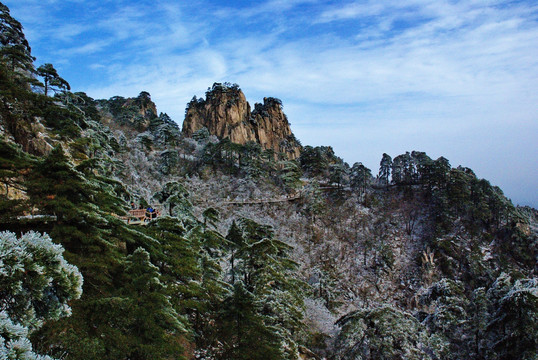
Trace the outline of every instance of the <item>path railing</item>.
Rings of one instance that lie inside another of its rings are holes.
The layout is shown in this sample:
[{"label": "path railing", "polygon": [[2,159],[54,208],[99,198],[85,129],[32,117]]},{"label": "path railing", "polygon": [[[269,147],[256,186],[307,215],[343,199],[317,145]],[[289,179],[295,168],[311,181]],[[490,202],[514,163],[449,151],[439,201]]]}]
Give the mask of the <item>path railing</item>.
[{"label": "path railing", "polygon": [[301,198],[301,194],[300,193],[295,195],[289,196],[284,196],[277,198],[252,199],[248,200],[238,200],[221,202],[220,204],[225,205],[244,205],[257,204],[272,203],[287,202],[296,200]]}]

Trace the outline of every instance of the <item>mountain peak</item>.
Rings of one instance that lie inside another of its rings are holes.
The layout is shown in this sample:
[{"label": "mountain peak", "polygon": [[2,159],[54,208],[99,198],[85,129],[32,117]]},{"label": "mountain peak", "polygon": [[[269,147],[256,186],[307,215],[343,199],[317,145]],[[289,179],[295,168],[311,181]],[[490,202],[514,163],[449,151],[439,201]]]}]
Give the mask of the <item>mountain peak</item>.
[{"label": "mountain peak", "polygon": [[193,98],[188,104],[182,130],[185,135],[190,136],[198,130],[204,127],[208,129],[210,134],[215,135],[220,138],[229,138],[233,143],[244,144],[252,141],[258,143],[266,150],[273,150],[276,154],[283,153],[290,159],[298,158],[301,146],[291,131],[289,122],[283,111],[281,100],[271,97],[265,97],[262,104],[256,103],[253,112],[244,94],[237,84],[221,83],[215,83],[206,93],[206,98]]}]

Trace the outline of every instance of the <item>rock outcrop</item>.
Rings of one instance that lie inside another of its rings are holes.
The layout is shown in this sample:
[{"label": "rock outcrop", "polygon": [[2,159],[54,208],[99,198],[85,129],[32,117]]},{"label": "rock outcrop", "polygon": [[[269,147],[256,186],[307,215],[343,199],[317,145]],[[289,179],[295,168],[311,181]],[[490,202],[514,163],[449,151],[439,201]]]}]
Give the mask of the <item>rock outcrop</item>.
[{"label": "rock outcrop", "polygon": [[98,100],[101,107],[109,111],[114,118],[115,118],[118,125],[129,127],[141,132],[145,131],[149,127],[151,120],[158,117],[156,106],[148,92],[142,91],[136,98],[124,98],[120,96],[116,96],[106,100]]},{"label": "rock outcrop", "polygon": [[258,143],[266,150],[273,150],[275,154],[284,153],[290,160],[299,157],[301,146],[291,131],[289,122],[282,109],[282,102],[278,99],[269,97],[265,98],[263,104],[256,103],[252,112],[249,104],[246,100],[245,95],[237,85],[215,83],[206,93],[206,98],[196,99],[195,96],[187,106],[186,114],[182,129],[184,136],[192,136],[196,131],[205,127],[211,134],[221,138],[229,138],[232,143],[245,144],[252,141]]},{"label": "rock outcrop", "polygon": [[[0,111],[0,133],[7,141],[19,144],[24,151],[37,156],[45,155],[52,149],[57,140],[50,136],[44,125],[45,120],[42,117],[22,115],[14,116],[9,113],[4,113]],[[18,109],[16,105],[10,105],[14,114],[16,110],[23,113],[24,109]]]}]

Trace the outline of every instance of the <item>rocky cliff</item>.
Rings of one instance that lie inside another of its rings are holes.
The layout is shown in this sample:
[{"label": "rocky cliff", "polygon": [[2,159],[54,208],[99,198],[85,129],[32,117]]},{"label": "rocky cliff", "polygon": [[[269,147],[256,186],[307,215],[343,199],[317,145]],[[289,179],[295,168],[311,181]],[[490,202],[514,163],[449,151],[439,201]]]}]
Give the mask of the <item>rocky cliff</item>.
[{"label": "rocky cliff", "polygon": [[206,98],[197,99],[194,97],[188,105],[182,131],[187,136],[192,136],[194,132],[204,127],[208,129],[210,134],[215,135],[220,138],[228,138],[235,143],[244,144],[251,141],[259,143],[265,149],[272,149],[276,154],[283,153],[290,159],[294,159],[299,156],[301,146],[293,134],[286,116],[282,109],[282,102],[278,99],[269,97],[265,98],[263,104],[256,103],[253,111],[240,88],[236,85],[215,83],[206,93]]}]

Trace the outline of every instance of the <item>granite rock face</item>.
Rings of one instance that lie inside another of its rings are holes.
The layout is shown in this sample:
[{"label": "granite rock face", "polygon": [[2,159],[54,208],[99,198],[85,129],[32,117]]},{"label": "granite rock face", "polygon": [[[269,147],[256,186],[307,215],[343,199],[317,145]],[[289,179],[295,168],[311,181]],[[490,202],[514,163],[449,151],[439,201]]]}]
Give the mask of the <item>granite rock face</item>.
[{"label": "granite rock face", "polygon": [[206,98],[199,99],[193,98],[187,106],[186,114],[182,130],[184,135],[190,137],[198,130],[204,127],[208,129],[209,133],[220,138],[229,138],[231,142],[242,144],[253,142],[259,143],[266,150],[272,150],[277,154],[282,153],[289,159],[294,159],[299,156],[301,147],[292,132],[287,118],[283,111],[281,100],[269,97],[264,98],[263,104],[256,103],[252,112],[250,105],[247,101],[244,94],[237,85],[215,83],[206,93]]}]

